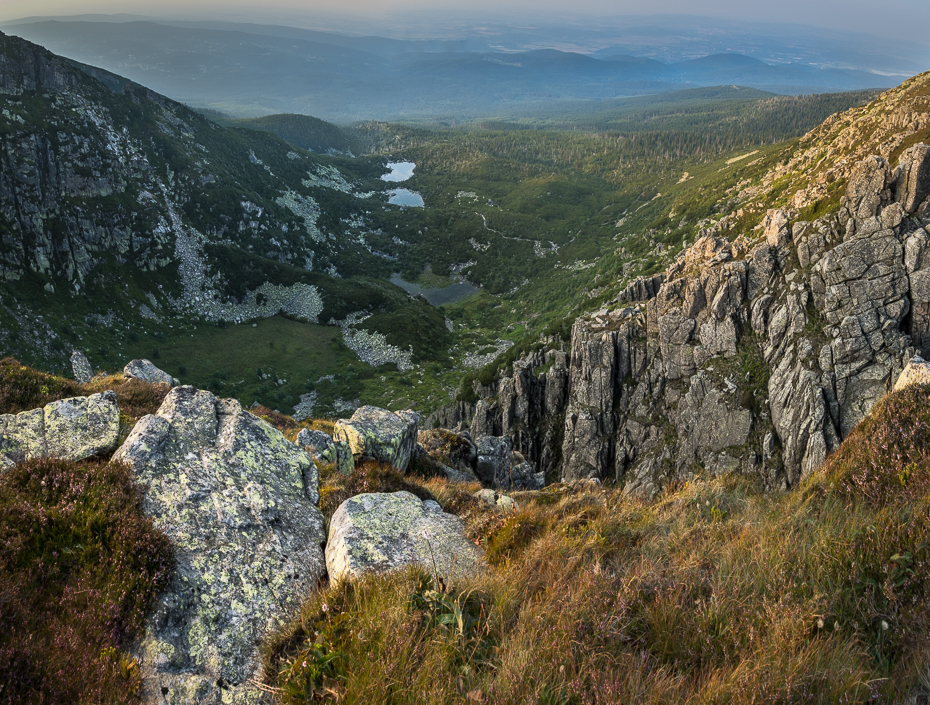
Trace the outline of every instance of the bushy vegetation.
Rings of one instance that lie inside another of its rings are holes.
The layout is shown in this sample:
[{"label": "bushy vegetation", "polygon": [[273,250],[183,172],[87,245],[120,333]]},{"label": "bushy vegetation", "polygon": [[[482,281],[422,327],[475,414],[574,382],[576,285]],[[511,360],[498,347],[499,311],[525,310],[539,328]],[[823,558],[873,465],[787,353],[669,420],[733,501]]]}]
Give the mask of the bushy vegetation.
[{"label": "bushy vegetation", "polygon": [[285,703],[333,700],[394,703],[598,703],[643,702],[692,703],[898,702],[926,696],[926,673],[930,663],[930,460],[930,387],[913,387],[885,398],[822,468],[791,494],[762,494],[751,481],[735,476],[675,486],[650,505],[612,489],[583,483],[516,495],[520,509],[508,514],[452,498],[443,479],[424,483],[447,510],[461,512],[471,537],[485,545],[490,566],[481,577],[443,589],[429,570],[375,576],[316,592],[293,623],[268,645],[266,677]]},{"label": "bushy vegetation", "polygon": [[0,475],[0,703],[135,703],[141,684],[140,667],[127,652],[158,592],[167,586],[173,567],[171,544],[140,512],[138,493],[126,466],[100,461],[73,462],[44,460],[26,462]]},{"label": "bushy vegetation", "polygon": [[0,413],[13,414],[43,406],[47,403],[81,394],[81,386],[72,380],[44,373],[27,366],[22,365],[13,357],[7,357],[0,360]]}]

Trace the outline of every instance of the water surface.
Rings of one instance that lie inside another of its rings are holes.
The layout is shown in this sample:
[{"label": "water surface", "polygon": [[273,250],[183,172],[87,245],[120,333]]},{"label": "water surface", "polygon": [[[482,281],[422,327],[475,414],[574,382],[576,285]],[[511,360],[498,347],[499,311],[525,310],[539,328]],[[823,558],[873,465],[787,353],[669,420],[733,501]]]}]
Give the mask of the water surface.
[{"label": "water surface", "polygon": [[479,288],[465,281],[457,282],[443,288],[425,288],[402,279],[399,274],[394,274],[389,281],[413,295],[423,295],[430,304],[434,306],[456,303],[480,292]]},{"label": "water surface", "polygon": [[381,180],[391,182],[401,182],[409,180],[412,176],[416,165],[412,162],[388,162],[386,166],[392,171],[381,176]]},{"label": "water surface", "polygon": [[399,188],[388,191],[387,193],[390,194],[389,203],[397,205],[413,207],[424,207],[425,205],[423,198],[419,193],[406,189]]}]

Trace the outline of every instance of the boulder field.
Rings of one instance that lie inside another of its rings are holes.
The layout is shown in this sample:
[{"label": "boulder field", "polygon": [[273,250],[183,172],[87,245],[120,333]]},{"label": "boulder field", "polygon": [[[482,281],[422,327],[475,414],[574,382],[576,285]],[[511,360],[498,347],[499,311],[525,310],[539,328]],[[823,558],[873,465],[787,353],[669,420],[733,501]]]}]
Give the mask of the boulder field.
[{"label": "boulder field", "polygon": [[[171,389],[156,413],[140,418],[118,450],[120,414],[113,391],[56,401],[38,409],[0,417],[0,471],[30,458],[53,457],[74,460],[103,456],[128,465],[141,490],[143,511],[173,544],[176,565],[170,586],[157,600],[142,637],[132,650],[143,674],[143,701],[150,703],[266,703],[269,696],[255,685],[261,681],[260,644],[268,632],[289,618],[321,580],[354,579],[368,572],[418,565],[447,582],[473,575],[484,566],[482,550],[465,539],[463,522],[431,500],[422,501],[407,492],[357,495],[342,503],[331,520],[328,535],[319,506],[319,475],[315,461],[332,462],[344,473],[355,469],[350,445],[308,428],[292,443],[270,424],[243,409],[239,403],[187,385]],[[417,414],[369,408],[341,424],[348,438],[362,439],[360,457],[373,457],[396,466],[416,452],[427,452],[417,444]]]}]

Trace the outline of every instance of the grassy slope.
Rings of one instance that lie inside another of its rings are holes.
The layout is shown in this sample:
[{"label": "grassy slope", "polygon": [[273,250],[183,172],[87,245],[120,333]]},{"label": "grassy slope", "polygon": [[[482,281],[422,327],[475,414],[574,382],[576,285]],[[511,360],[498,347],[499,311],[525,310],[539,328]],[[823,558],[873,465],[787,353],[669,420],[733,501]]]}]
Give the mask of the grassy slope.
[{"label": "grassy slope", "polygon": [[[268,645],[267,676],[285,703],[332,700],[393,703],[595,703],[900,702],[924,689],[930,654],[930,444],[930,387],[913,387],[885,398],[822,468],[793,493],[763,495],[742,479],[724,478],[672,488],[650,506],[615,491],[584,484],[551,487],[540,493],[517,495],[521,508],[506,516],[480,507],[464,492],[440,480],[407,479],[465,518],[470,536],[485,545],[491,565],[483,576],[440,592],[428,570],[375,576],[312,595],[297,618]],[[378,474],[368,470],[367,491],[379,489]],[[396,489],[397,480],[382,472],[380,486]]]}]

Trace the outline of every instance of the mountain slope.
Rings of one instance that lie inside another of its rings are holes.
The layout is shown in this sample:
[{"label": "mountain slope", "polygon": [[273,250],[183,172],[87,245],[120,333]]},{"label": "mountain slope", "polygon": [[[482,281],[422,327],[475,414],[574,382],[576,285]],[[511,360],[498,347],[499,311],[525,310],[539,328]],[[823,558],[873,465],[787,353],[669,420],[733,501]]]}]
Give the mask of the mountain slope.
[{"label": "mountain slope", "polygon": [[[0,171],[0,288],[0,337],[6,350],[61,370],[73,345],[90,350],[97,365],[120,359],[119,349],[139,339],[158,340],[179,333],[173,329],[241,321],[284,313],[310,323],[345,320],[346,331],[362,330],[351,322],[375,314],[365,327],[403,311],[408,325],[381,333],[345,334],[358,353],[376,365],[392,362],[410,367],[412,358],[445,359],[450,341],[442,316],[426,303],[371,275],[390,276],[389,258],[372,253],[371,239],[384,251],[399,247],[366,223],[372,210],[377,214],[387,208],[382,189],[383,160],[346,160],[343,171],[265,132],[223,129],[192,111],[142,87],[96,69],[84,68],[16,38],[0,36],[0,90],[7,97],[0,119],[3,167]],[[341,279],[339,269],[355,276]]]}]

